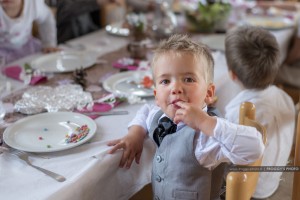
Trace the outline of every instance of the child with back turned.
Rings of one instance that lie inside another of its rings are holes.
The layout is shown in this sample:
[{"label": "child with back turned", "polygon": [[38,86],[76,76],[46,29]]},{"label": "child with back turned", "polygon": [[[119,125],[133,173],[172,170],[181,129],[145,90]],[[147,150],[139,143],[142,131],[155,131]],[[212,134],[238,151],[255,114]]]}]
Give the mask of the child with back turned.
[{"label": "child with back turned", "polygon": [[[5,57],[7,63],[11,62],[15,60],[34,53],[42,51],[46,53],[55,51],[60,50],[55,46],[57,45],[56,30],[56,26],[54,17],[49,7],[45,4],[44,0],[0,0],[0,55]],[[32,26],[34,20],[37,24],[41,41],[37,39],[32,36]]]},{"label": "child with back turned", "polygon": [[204,45],[193,42],[190,38],[184,35],[175,35],[160,43],[156,50],[152,62],[152,69],[155,86],[154,92],[156,105],[144,105],[138,112],[136,116],[129,125],[128,133],[125,137],[109,142],[108,145],[113,146],[109,153],[113,153],[119,149],[123,149],[123,154],[119,166],[129,168],[134,160],[139,163],[143,147],[143,141],[148,136],[153,139],[157,146],[156,152],[153,160],[152,179],[152,186],[155,199],[218,199],[222,180],[223,162],[231,162],[237,164],[248,164],[255,161],[262,155],[264,148],[261,135],[255,128],[234,124],[215,116],[214,112],[207,108],[207,103],[213,100],[215,88],[213,81],[213,58],[208,48]]},{"label": "child with back turned", "polygon": [[[289,96],[283,91],[272,84],[279,67],[279,51],[277,42],[274,36],[268,31],[258,27],[249,27],[245,26],[234,29],[227,33],[225,41],[225,51],[228,68],[230,76],[243,90],[234,98],[229,102],[225,109],[225,118],[232,122],[238,123],[239,116],[238,115],[239,107],[242,102],[247,101],[254,103],[256,107],[256,120],[266,127],[267,137],[267,141],[262,162],[262,166],[286,166],[290,153],[294,134],[295,116],[294,104]],[[253,197],[258,198],[266,198],[270,196],[275,192],[279,185],[280,177],[283,172],[260,172],[258,183],[256,190]]]}]

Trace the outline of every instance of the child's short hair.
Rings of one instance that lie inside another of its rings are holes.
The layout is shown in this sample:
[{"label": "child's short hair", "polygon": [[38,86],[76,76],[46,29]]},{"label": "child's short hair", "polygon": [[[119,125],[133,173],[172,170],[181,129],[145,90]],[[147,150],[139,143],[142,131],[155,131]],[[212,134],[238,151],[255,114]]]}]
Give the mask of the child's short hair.
[{"label": "child's short hair", "polygon": [[225,41],[225,53],[228,67],[238,78],[246,89],[263,89],[267,87],[272,84],[278,71],[279,67],[279,51],[278,44],[275,37],[268,31],[264,29],[259,27],[249,26],[242,26],[244,27],[239,27],[232,30],[227,33]]},{"label": "child's short hair", "polygon": [[214,63],[213,58],[211,54],[210,50],[206,45],[192,41],[190,37],[186,35],[178,34],[174,34],[167,39],[163,41],[161,41],[159,45],[154,51],[154,56],[151,63],[152,67],[153,68],[158,58],[163,54],[172,52],[180,54],[185,53],[190,53],[194,55],[195,60],[201,61],[203,63],[204,67],[204,77],[207,83],[213,83]]}]

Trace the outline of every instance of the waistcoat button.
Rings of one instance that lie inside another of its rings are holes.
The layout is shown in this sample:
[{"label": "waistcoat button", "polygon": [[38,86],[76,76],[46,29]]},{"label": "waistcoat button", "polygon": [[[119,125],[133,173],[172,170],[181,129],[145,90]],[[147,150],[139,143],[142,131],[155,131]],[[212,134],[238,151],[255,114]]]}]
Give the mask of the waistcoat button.
[{"label": "waistcoat button", "polygon": [[159,154],[157,157],[156,155],[156,160],[158,163],[162,162],[163,159],[162,158]]},{"label": "waistcoat button", "polygon": [[158,174],[155,179],[157,182],[161,182],[162,180],[162,179]]}]

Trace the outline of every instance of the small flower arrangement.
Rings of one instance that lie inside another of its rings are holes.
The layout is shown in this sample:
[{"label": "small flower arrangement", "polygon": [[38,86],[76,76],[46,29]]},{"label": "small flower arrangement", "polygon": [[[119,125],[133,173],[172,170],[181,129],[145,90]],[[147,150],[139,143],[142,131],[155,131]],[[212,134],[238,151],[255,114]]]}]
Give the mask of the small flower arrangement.
[{"label": "small flower arrangement", "polygon": [[127,20],[127,22],[129,25],[130,30],[130,34],[132,35],[134,41],[140,41],[146,38],[147,26],[147,20],[144,14],[139,14],[131,13],[126,16]]},{"label": "small flower arrangement", "polygon": [[188,24],[188,28],[190,31],[201,32],[211,32],[215,31],[216,25],[221,22],[223,22],[227,20],[230,14],[231,8],[231,4],[227,2],[223,2],[222,0],[208,0],[206,1],[194,1],[194,6],[192,6],[186,7],[185,12],[186,19]]}]

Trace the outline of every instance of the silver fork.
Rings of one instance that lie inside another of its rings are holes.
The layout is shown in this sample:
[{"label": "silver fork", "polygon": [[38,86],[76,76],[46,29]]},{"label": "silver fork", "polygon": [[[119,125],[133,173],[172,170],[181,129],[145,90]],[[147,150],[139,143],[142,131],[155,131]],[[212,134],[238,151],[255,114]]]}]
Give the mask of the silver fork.
[{"label": "silver fork", "polygon": [[60,182],[62,182],[66,180],[66,178],[61,175],[57,174],[53,172],[40,167],[34,165],[29,161],[28,157],[29,157],[27,153],[22,151],[14,150],[8,152],[18,157],[22,160],[26,162],[27,164],[36,169],[53,178],[57,181]]}]

